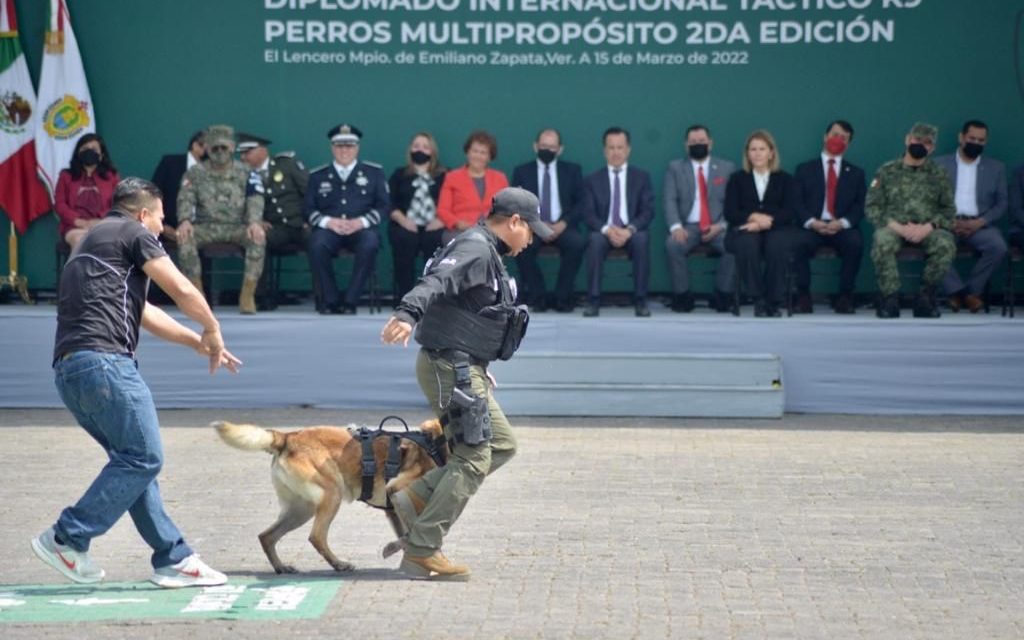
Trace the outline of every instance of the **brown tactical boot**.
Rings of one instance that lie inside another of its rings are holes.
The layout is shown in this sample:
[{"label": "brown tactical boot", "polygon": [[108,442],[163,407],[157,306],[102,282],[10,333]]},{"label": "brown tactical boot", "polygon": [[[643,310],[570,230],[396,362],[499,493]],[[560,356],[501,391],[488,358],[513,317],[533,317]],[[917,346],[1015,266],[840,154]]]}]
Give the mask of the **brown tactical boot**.
[{"label": "brown tactical boot", "polygon": [[239,310],[241,314],[255,314],[257,310],[255,300],[255,293],[258,282],[254,279],[245,279],[239,297]]},{"label": "brown tactical boot", "polygon": [[435,552],[432,556],[422,557],[412,556],[407,552],[404,556],[399,569],[409,577],[413,578],[446,581],[468,581],[471,576],[470,570],[467,566],[452,564],[441,552]]},{"label": "brown tactical boot", "polygon": [[424,509],[426,504],[420,496],[407,487],[391,495],[391,501],[396,515],[407,533],[419,515]]}]

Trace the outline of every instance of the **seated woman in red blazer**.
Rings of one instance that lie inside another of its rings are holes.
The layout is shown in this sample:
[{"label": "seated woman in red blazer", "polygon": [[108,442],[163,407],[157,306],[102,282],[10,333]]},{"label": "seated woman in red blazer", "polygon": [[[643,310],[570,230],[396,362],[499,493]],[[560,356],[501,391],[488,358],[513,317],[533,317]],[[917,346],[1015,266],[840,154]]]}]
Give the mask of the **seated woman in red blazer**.
[{"label": "seated woman in red blazer", "polygon": [[448,172],[444,179],[437,208],[437,216],[444,224],[446,229],[443,239],[444,244],[462,231],[475,225],[486,216],[489,211],[494,194],[509,185],[508,180],[503,172],[488,168],[488,164],[497,157],[497,142],[492,134],[478,129],[470,134],[463,146],[467,161],[465,166]]},{"label": "seated woman in red blazer", "polygon": [[726,238],[726,250],[735,255],[742,290],[754,299],[756,317],[777,317],[781,315],[778,308],[784,289],[784,274],[789,255],[798,203],[797,187],[792,177],[781,169],[775,141],[769,132],[759,129],[748,137],[745,147],[743,162],[744,169],[731,174],[727,186],[723,213],[729,225]]},{"label": "seated woman in red blazer", "polygon": [[89,229],[103,219],[111,207],[113,191],[120,178],[110,158],[103,139],[97,134],[89,133],[80,137],[76,143],[69,167],[60,172],[55,191],[55,210],[60,219],[59,234],[73,249]]}]

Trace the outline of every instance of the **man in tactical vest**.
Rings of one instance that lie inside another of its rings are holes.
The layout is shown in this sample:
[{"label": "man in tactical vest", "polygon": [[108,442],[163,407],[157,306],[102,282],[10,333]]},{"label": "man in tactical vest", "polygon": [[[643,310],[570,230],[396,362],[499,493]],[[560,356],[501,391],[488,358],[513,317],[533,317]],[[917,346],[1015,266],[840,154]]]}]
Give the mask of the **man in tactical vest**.
[{"label": "man in tactical vest", "polygon": [[516,442],[507,419],[492,394],[486,368],[491,360],[511,358],[524,334],[528,320],[527,308],[515,306],[515,284],[506,271],[500,255],[516,256],[530,244],[535,234],[543,240],[552,236],[554,231],[540,220],[538,197],[523,189],[512,186],[496,193],[488,219],[460,234],[429,261],[418,284],[405,296],[381,332],[384,344],[407,343],[415,325],[415,340],[422,345],[416,364],[417,381],[444,427],[451,451],[447,464],[431,471],[410,486],[392,496],[395,512],[408,534],[401,571],[414,578],[469,580],[469,568],[451,563],[440,551],[443,539],[485,477],[503,465],[515,454]]}]

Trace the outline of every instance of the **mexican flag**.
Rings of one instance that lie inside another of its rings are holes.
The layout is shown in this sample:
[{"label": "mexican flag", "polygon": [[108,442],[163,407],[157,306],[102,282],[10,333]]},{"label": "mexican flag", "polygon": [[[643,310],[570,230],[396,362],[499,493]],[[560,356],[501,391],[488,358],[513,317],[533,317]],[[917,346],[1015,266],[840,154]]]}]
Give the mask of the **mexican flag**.
[{"label": "mexican flag", "polygon": [[24,233],[30,222],[50,210],[49,198],[36,173],[36,155],[33,143],[34,129],[35,96],[25,59],[20,46],[13,0],[0,0],[0,207],[12,221],[18,232]]},{"label": "mexican flag", "polygon": [[40,174],[52,196],[61,169],[69,166],[76,141],[81,135],[95,131],[95,116],[78,46],[72,28],[65,0],[49,0],[49,18],[39,84],[38,99],[39,107],[36,118],[36,152]]}]

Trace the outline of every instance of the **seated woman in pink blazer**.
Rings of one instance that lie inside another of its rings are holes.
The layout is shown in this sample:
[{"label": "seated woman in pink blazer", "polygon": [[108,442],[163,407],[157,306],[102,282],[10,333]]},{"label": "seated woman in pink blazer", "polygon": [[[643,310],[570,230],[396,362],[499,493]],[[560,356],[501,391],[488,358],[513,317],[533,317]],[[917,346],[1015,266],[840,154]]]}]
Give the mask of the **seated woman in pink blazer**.
[{"label": "seated woman in pink blazer", "polygon": [[465,166],[448,172],[445,176],[437,207],[438,218],[444,223],[446,229],[442,239],[445,243],[462,231],[475,225],[489,213],[492,199],[495,193],[508,186],[507,176],[500,171],[488,168],[488,164],[497,157],[497,142],[492,134],[478,129],[470,134],[463,146],[467,161]]}]

